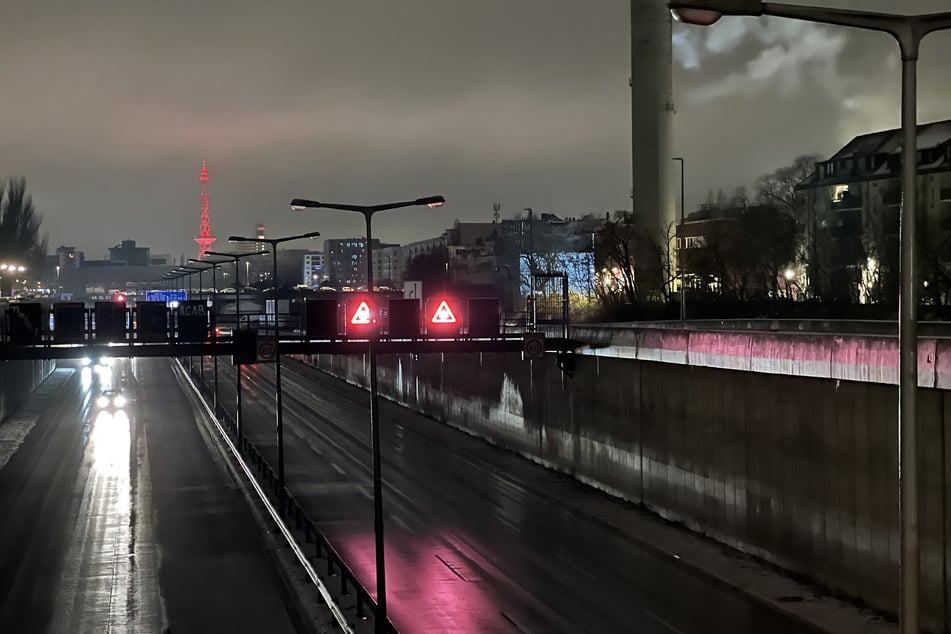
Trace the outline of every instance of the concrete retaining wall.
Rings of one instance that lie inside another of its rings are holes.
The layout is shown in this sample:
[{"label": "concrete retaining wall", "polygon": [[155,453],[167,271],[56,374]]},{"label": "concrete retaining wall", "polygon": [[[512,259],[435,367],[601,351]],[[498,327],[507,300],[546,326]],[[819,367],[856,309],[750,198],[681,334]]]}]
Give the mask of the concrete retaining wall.
[{"label": "concrete retaining wall", "polygon": [[[888,335],[832,334],[706,331],[608,326],[583,326],[572,328],[572,337],[588,344],[579,350],[580,354],[683,364],[705,367],[742,370],[776,374],[893,384],[898,384],[899,353],[897,337]],[[921,337],[918,343],[918,383],[920,387],[947,388],[951,383],[951,338]]]},{"label": "concrete retaining wall", "polygon": [[10,361],[0,362],[0,423],[20,406],[23,402],[55,368],[55,361],[47,361]]},{"label": "concrete retaining wall", "polygon": [[[588,355],[577,355],[574,378],[565,377],[551,357],[530,363],[517,354],[380,356],[380,389],[389,398],[542,462],[625,499],[643,503],[661,515],[884,610],[897,612],[897,388],[889,383],[797,376],[796,365],[781,374],[752,371],[756,365],[737,363],[734,369],[687,364],[674,347],[646,346],[641,339],[637,350],[656,350],[655,360]],[[951,417],[951,391],[920,389],[922,453],[922,568],[926,625],[942,632],[951,624],[947,570],[950,556],[944,529],[951,519],[948,460],[951,455],[951,435],[945,433],[947,417]],[[316,355],[306,361],[352,382],[366,386],[366,358]],[[769,343],[740,333],[719,340],[726,358],[739,358]],[[814,342],[825,351],[835,343]]]}]

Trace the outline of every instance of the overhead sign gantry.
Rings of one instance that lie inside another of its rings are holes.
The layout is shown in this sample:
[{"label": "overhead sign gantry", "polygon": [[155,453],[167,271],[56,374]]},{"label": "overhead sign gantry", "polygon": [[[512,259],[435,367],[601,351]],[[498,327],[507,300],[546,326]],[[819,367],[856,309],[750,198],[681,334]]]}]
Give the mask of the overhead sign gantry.
[{"label": "overhead sign gantry", "polygon": [[[48,309],[39,303],[24,302],[9,304],[0,321],[0,360],[35,359],[61,359],[106,356],[128,357],[169,356],[211,356],[234,355],[242,363],[256,363],[259,347],[256,328],[236,330],[228,322],[219,329],[216,315],[207,302],[198,300],[144,301],[130,306],[124,301],[98,302],[90,309],[80,302],[57,302]],[[473,298],[464,303],[446,296],[427,300],[424,307],[419,299],[391,299],[363,294],[348,301],[316,299],[303,301],[303,314],[277,329],[266,328],[275,354],[362,354],[372,338],[379,354],[410,352],[421,354],[443,352],[501,352],[522,350],[524,333],[502,333],[500,305],[498,298]],[[577,347],[566,339],[549,339],[543,349],[564,352]],[[538,335],[533,338],[533,352],[538,348]]]}]

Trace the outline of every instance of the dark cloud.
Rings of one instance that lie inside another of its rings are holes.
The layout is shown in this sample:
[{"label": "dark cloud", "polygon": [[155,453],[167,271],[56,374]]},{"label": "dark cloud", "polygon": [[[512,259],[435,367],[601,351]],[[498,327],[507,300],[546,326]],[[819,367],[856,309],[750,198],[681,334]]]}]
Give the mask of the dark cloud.
[{"label": "dark cloud", "polygon": [[[303,0],[134,3],[114,1],[5,0],[5,35],[0,40],[0,74],[4,87],[0,174],[25,174],[54,243],[75,244],[96,258],[110,244],[131,236],[161,252],[191,252],[198,225],[198,170],[205,159],[211,171],[212,222],[219,239],[263,220],[275,234],[317,228],[330,237],[362,232],[358,217],[290,212],[285,204],[293,195],[366,203],[440,192],[451,201],[444,209],[398,212],[378,219],[375,232],[383,239],[404,242],[434,235],[455,220],[489,219],[494,200],[509,214],[528,206],[570,215],[629,206],[630,169],[629,4],[620,0],[586,4],[570,0],[402,0]],[[725,19],[711,30],[677,28],[675,151],[688,157],[689,198],[696,203],[710,187],[729,189],[806,152],[829,153],[852,134],[897,124],[897,60],[892,43],[882,36],[759,20]],[[922,51],[922,118],[946,118],[941,62],[951,47],[943,34]],[[936,10],[941,3],[921,2],[921,10]],[[875,7],[887,10],[900,3],[878,2]]]},{"label": "dark cloud", "polygon": [[[730,189],[790,161],[794,156],[808,153],[831,154],[854,135],[899,126],[900,67],[897,46],[889,35],[769,18],[725,18],[710,29],[675,25],[675,89],[678,105],[674,140],[679,151],[693,158],[693,186],[688,193],[698,202],[709,189]],[[930,36],[921,52],[919,119],[923,121],[951,118],[951,110],[946,105],[948,90],[942,78],[944,61],[951,52],[951,36],[941,33]],[[946,2],[924,0],[908,3],[883,0],[827,1],[815,0],[809,4],[884,12],[913,13],[947,10]]]}]

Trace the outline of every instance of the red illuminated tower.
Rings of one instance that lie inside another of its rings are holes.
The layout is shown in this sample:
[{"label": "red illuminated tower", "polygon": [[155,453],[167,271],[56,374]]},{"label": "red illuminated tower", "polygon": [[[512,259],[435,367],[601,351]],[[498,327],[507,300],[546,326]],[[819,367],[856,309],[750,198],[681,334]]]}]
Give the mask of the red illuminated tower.
[{"label": "red illuminated tower", "polygon": [[193,240],[199,245],[198,252],[198,258],[200,259],[204,257],[207,251],[211,249],[212,244],[216,241],[215,237],[211,235],[209,207],[209,199],[207,186],[209,179],[209,174],[204,160],[200,175],[201,187],[201,208],[200,235]]}]

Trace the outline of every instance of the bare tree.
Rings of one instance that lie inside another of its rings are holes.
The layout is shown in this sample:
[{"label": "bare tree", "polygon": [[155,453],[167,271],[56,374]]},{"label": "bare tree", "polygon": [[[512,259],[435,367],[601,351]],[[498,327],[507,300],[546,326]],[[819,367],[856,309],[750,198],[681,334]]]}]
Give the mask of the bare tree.
[{"label": "bare tree", "polygon": [[428,295],[435,288],[445,288],[449,281],[447,266],[449,259],[448,249],[444,247],[439,247],[430,252],[418,255],[407,262],[404,275],[404,279],[421,281],[424,293]]},{"label": "bare tree", "polygon": [[760,177],[756,182],[755,187],[754,201],[761,204],[772,205],[780,211],[795,215],[801,211],[803,206],[803,201],[797,187],[809,179],[815,170],[815,163],[823,159],[818,155],[803,155],[796,158],[791,165],[781,167],[770,173]]},{"label": "bare tree", "polygon": [[746,253],[750,266],[758,280],[754,285],[759,293],[768,292],[773,299],[779,296],[779,278],[794,259],[796,248],[796,224],[791,214],[780,210],[772,205],[765,204],[748,207],[743,214],[743,231],[748,243],[740,250]]},{"label": "bare tree", "polygon": [[598,235],[596,260],[611,272],[616,271],[617,285],[610,287],[599,285],[599,291],[604,299],[618,299],[620,294],[628,304],[643,301],[659,301],[665,299],[667,291],[663,282],[662,249],[658,241],[640,220],[636,213],[627,211],[617,211],[613,218],[609,216]]},{"label": "bare tree", "polygon": [[810,211],[807,198],[798,187],[812,178],[815,171],[815,164],[823,159],[820,155],[812,154],[797,156],[790,165],[781,167],[757,179],[753,201],[758,204],[772,206],[780,213],[793,220],[793,238],[795,245],[793,253],[789,263],[795,262],[809,272],[805,279],[805,286],[802,290],[806,296],[814,296],[817,292],[815,278],[821,274],[816,241],[819,238],[814,216]]},{"label": "bare tree", "polygon": [[[28,269],[27,275],[38,276],[43,266],[48,245],[48,237],[40,232],[42,217],[35,209],[31,196],[27,192],[25,179],[21,177],[14,177],[4,184],[0,184],[0,257],[9,262],[24,266]],[[0,281],[0,293],[7,296],[11,292],[13,280],[5,274]]]},{"label": "bare tree", "polygon": [[662,291],[666,302],[670,303],[671,295],[671,290],[678,279],[681,283],[680,292],[684,294],[687,283],[687,273],[686,264],[681,256],[682,250],[677,248],[676,237],[676,225],[671,221],[666,227],[662,241],[663,246],[661,268]]}]

